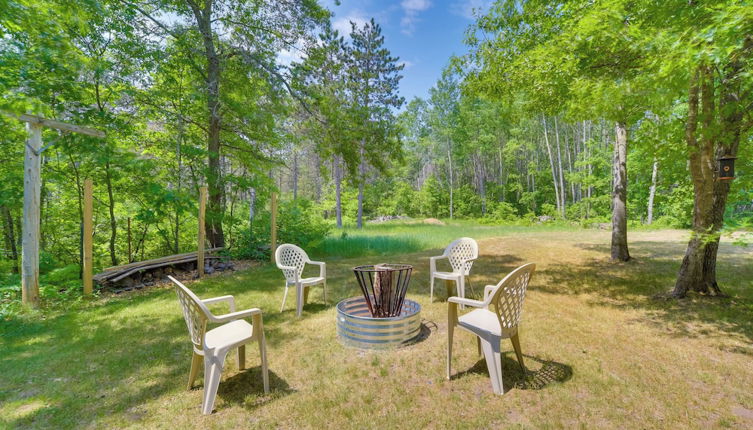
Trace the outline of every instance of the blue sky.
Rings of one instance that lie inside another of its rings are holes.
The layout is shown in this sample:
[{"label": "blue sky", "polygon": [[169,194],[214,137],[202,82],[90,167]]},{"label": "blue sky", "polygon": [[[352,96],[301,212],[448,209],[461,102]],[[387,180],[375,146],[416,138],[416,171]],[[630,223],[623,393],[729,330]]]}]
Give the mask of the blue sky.
[{"label": "blue sky", "polygon": [[465,29],[472,23],[473,9],[486,9],[491,0],[342,0],[338,7],[331,1],[325,1],[325,5],[334,12],[333,26],[342,33],[349,34],[351,21],[361,24],[373,17],[382,28],[386,47],[405,64],[402,80],[400,84],[401,94],[409,102],[414,96],[427,97],[428,91],[439,78],[451,55],[466,53],[466,48],[463,42]]}]

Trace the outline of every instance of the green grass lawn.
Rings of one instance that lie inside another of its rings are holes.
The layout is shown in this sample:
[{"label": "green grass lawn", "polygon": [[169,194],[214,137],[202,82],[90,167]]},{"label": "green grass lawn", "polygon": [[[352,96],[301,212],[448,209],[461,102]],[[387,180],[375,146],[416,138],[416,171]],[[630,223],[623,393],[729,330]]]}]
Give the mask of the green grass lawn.
[{"label": "green grass lawn", "polygon": [[[228,357],[213,416],[200,415],[202,383],[189,392],[185,388],[192,349],[173,288],[165,286],[125,295],[105,296],[68,307],[21,314],[0,324],[0,427],[21,428],[464,428],[752,428],[753,419],[753,249],[722,243],[718,269],[719,282],[731,298],[664,301],[652,297],[671,288],[688,235],[681,231],[643,231],[630,234],[632,262],[617,264],[608,261],[609,231],[553,228],[502,228],[465,225],[445,226],[369,226],[364,233],[349,232],[344,245],[328,239],[315,256],[328,260],[330,304],[322,303],[320,287],[313,291],[301,319],[295,318],[294,299],[281,314],[282,276],[272,264],[187,284],[202,298],[233,293],[240,308],[260,307],[264,312],[270,367],[271,394],[263,395],[257,349],[247,348],[247,370],[239,371],[233,357]],[[429,304],[428,261],[448,240],[465,235],[479,237],[481,256],[470,277],[476,294],[524,261],[538,264],[524,307],[520,338],[529,374],[521,373],[508,340],[503,342],[504,396],[493,396],[485,365],[470,334],[456,332],[452,381],[444,380],[447,305],[441,299]],[[348,255],[378,255],[380,261],[412,263],[416,266],[408,296],[422,304],[428,338],[410,347],[384,352],[368,352],[345,348],[336,340],[334,303],[358,293],[351,267],[377,261],[374,257]],[[370,246],[369,236],[381,237],[368,250],[348,248]]]}]

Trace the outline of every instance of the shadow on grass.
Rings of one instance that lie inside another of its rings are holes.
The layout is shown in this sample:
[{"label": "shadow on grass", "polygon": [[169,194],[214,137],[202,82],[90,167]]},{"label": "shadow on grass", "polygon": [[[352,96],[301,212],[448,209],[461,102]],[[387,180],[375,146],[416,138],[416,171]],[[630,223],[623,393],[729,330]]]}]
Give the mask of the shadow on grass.
[{"label": "shadow on grass", "polygon": [[[563,383],[572,378],[573,371],[571,366],[551,360],[545,360],[532,356],[524,354],[527,369],[525,375],[516,359],[510,356],[511,352],[504,352],[502,355],[502,370],[503,386],[506,392],[510,391],[513,387],[522,390],[539,390],[544,389],[553,384],[558,383]],[[483,357],[470,368],[464,371],[459,372],[451,377],[452,380],[459,379],[470,374],[478,374],[485,375],[488,379],[489,373],[485,359]],[[540,365],[537,370],[531,370],[529,366],[532,360]]]},{"label": "shadow on grass", "polygon": [[269,374],[270,394],[264,394],[263,387],[263,382],[260,365],[240,372],[232,376],[222,380],[219,386],[217,395],[226,403],[240,405],[250,410],[255,409],[277,399],[284,397],[295,392],[284,379],[280,378],[277,374],[270,369]]},{"label": "shadow on grass", "polygon": [[[717,279],[726,297],[708,297],[690,293],[689,298],[678,300],[668,300],[663,297],[674,285],[685,248],[684,242],[643,242],[631,242],[631,253],[635,258],[627,262],[613,262],[606,257],[589,259],[577,264],[551,264],[537,273],[531,289],[545,293],[570,295],[589,294],[588,302],[596,305],[649,310],[649,319],[642,322],[651,324],[675,337],[700,337],[712,334],[717,330],[749,343],[753,340],[753,320],[750,316],[753,309],[753,268],[751,251],[727,244],[722,244],[717,263]],[[609,245],[580,244],[580,248],[596,251],[608,255]],[[753,351],[743,348],[747,354]]]},{"label": "shadow on grass", "polygon": [[414,338],[399,347],[407,347],[415,345],[422,342],[426,340],[430,337],[432,333],[436,333],[438,329],[437,325],[434,321],[422,319],[420,326],[420,330],[418,335]]}]

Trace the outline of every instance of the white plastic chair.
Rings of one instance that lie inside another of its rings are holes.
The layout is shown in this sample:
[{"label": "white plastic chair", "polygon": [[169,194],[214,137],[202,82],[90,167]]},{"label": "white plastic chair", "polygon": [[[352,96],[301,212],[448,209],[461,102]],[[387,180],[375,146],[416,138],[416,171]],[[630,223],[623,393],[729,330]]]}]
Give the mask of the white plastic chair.
[{"label": "white plastic chair", "polygon": [[[436,278],[455,282],[457,287],[457,295],[461,297],[465,297],[465,277],[468,276],[473,263],[478,257],[478,244],[473,238],[463,237],[452,242],[445,250],[442,256],[430,257],[430,302],[433,302],[433,296],[434,282]],[[436,270],[436,262],[441,259],[448,259],[453,272],[441,272]]]},{"label": "white plastic chair", "polygon": [[[276,249],[275,256],[275,261],[278,268],[282,270],[284,276],[286,281],[284,295],[280,311],[284,310],[286,300],[288,293],[288,289],[291,285],[295,285],[297,301],[296,315],[300,317],[302,312],[305,296],[306,289],[314,285],[323,284],[323,297],[325,302],[327,301],[326,290],[326,263],[322,262],[312,261],[304,250],[297,246],[292,244],[282,244]],[[306,263],[320,266],[320,273],[318,277],[301,278]]]},{"label": "white plastic chair", "polygon": [[[480,355],[482,350],[487,364],[494,393],[503,394],[503,388],[500,345],[502,339],[510,338],[521,368],[525,374],[525,369],[518,334],[518,328],[527,286],[535,270],[535,264],[529,263],[514,270],[496,285],[486,285],[484,292],[484,301],[474,300],[451,296],[448,300],[448,339],[447,362],[447,378],[450,379],[452,351],[454,330],[456,326],[464,329],[477,336],[477,345]],[[458,317],[457,308],[459,304],[479,308]]]},{"label": "white plastic chair", "polygon": [[[245,369],[245,344],[258,340],[260,352],[264,392],[269,393],[268,368],[266,354],[266,342],[263,329],[262,312],[257,308],[249,309],[236,312],[234,298],[230,295],[203,300],[199,299],[193,292],[172,276],[167,277],[176,284],[176,290],[193,345],[193,357],[188,382],[188,389],[190,390],[198,373],[202,360],[204,361],[204,393],[202,407],[202,414],[211,414],[214,404],[226,355],[232,348],[237,348],[238,368]],[[220,302],[229,302],[230,313],[224,315],[216,316],[209,311],[207,305]],[[207,331],[207,322],[225,324]],[[251,316],[253,325],[243,319]]]}]

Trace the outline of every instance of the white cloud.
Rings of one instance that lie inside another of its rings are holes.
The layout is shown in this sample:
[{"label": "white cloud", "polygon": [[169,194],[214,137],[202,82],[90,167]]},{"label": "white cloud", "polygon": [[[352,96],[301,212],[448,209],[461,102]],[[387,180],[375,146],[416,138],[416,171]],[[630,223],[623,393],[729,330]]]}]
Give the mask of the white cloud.
[{"label": "white cloud", "polygon": [[282,49],[277,53],[277,62],[279,65],[288,66],[294,62],[298,62],[304,57],[305,51],[303,48],[305,43],[303,39],[298,39],[295,44]]},{"label": "white cloud", "polygon": [[369,20],[366,15],[358,11],[352,11],[346,16],[335,20],[332,25],[333,29],[337,30],[342,36],[348,37],[352,29],[351,22],[355,23],[359,27],[363,27]]},{"label": "white cloud", "polygon": [[399,63],[404,66],[404,70],[406,70],[412,68],[415,64],[416,63],[406,60],[404,60]]},{"label": "white cloud", "polygon": [[470,20],[475,20],[475,14],[482,13],[488,10],[493,1],[491,0],[460,0],[454,2],[450,7],[450,11],[455,14]]},{"label": "white cloud", "polygon": [[401,20],[401,30],[404,34],[411,35],[415,29],[415,25],[419,20],[418,15],[432,6],[430,0],[402,0],[401,5],[404,12],[404,15]]}]

